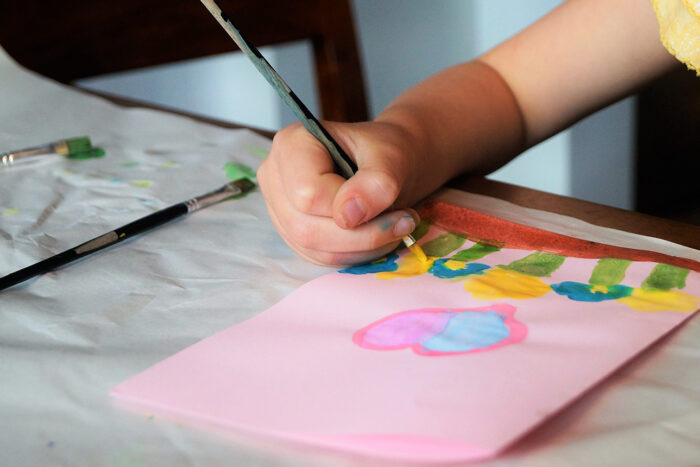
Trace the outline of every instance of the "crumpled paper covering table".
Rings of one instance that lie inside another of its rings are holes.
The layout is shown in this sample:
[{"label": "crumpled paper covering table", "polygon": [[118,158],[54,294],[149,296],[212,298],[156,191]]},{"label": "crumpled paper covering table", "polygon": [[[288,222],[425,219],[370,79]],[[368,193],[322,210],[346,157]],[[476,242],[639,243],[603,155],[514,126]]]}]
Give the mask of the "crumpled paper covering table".
[{"label": "crumpled paper covering table", "polygon": [[[108,395],[109,388],[166,357],[210,335],[262,312],[300,285],[330,270],[301,260],[288,249],[269,222],[259,191],[241,199],[224,202],[0,294],[0,465],[355,465],[360,459],[182,426],[118,407]],[[223,166],[230,161],[256,167],[271,141],[248,130],[225,129],[166,113],[138,108],[127,109],[49,81],[21,69],[0,49],[0,147],[2,151],[84,134],[108,152],[105,158],[75,161],[55,156],[30,164],[0,171],[0,273],[4,275],[162,208],[219,187],[227,181]],[[489,465],[692,465],[700,458],[700,321],[694,319]],[[482,196],[446,191],[441,197],[495,215],[570,235],[699,259],[698,251],[664,242],[591,226],[565,217],[527,209]]]}]

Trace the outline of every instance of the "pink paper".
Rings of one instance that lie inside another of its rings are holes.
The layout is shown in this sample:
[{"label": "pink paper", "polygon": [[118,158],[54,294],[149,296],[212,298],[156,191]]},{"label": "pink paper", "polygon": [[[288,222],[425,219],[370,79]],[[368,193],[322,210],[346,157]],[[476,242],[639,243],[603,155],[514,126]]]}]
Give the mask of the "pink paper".
[{"label": "pink paper", "polygon": [[[627,265],[618,284],[590,284],[598,259],[569,258],[545,271],[516,263],[531,251],[503,249],[464,263],[448,258],[475,245],[468,240],[442,260],[434,258],[425,266],[406,254],[367,266],[330,274],[306,284],[268,310],[243,323],[220,332],[159,363],[113,389],[116,398],[187,420],[205,421],[223,428],[372,456],[411,461],[463,461],[492,457],[582,394],[693,314],[699,304],[700,274],[683,270],[655,270],[656,263],[638,262]],[[433,227],[421,243],[425,244],[445,232]],[[648,286],[667,287],[658,277],[667,278],[673,286],[663,291]]]}]

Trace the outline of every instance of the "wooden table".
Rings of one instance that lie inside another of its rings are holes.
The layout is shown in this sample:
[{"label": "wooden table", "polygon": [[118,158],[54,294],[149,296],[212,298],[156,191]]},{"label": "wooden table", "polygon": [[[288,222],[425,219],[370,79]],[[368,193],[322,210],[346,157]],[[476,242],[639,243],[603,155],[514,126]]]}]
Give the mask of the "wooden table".
[{"label": "wooden table", "polygon": [[[608,206],[492,180],[479,176],[461,176],[451,181],[448,186],[470,192],[498,198],[522,206],[574,217],[592,224],[647,236],[656,237],[696,249],[700,249],[700,226],[693,225]],[[138,106],[167,111],[226,128],[241,128],[241,125],[182,111],[97,92],[85,91],[85,92],[105,97],[118,104],[129,107]],[[275,133],[265,130],[250,128],[266,137],[272,138]]]}]

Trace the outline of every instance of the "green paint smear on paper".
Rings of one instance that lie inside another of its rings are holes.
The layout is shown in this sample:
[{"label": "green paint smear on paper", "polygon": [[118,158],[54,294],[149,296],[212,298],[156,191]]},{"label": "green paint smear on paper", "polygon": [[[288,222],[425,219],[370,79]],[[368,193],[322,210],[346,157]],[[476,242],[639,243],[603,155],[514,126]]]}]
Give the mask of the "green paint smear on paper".
[{"label": "green paint smear on paper", "polygon": [[121,167],[135,167],[141,164],[138,162],[128,162],[126,163],[121,164]]},{"label": "green paint smear on paper", "polygon": [[499,247],[489,245],[485,245],[477,243],[473,245],[469,248],[461,251],[454,255],[451,259],[459,261],[468,262],[474,261],[482,258],[487,255],[501,250]]},{"label": "green paint smear on paper", "polygon": [[263,149],[258,147],[252,146],[248,146],[247,148],[254,153],[264,158],[268,156],[269,152],[269,151]]},{"label": "green paint smear on paper", "polygon": [[178,166],[177,162],[172,161],[169,161],[162,163],[160,166],[164,168],[170,168]]},{"label": "green paint smear on paper", "polygon": [[92,158],[99,158],[105,156],[106,152],[102,148],[94,147],[86,151],[76,152],[68,154],[67,157],[74,160],[84,160]]},{"label": "green paint smear on paper", "polygon": [[502,268],[519,272],[528,275],[539,277],[548,277],[562,265],[566,257],[564,256],[537,251],[526,257],[515,261],[506,266],[501,266]]},{"label": "green paint smear on paper", "polygon": [[255,171],[246,165],[234,162],[229,162],[224,165],[222,169],[226,172],[226,176],[231,180],[235,181],[243,178],[254,179],[256,175]]},{"label": "green paint smear on paper", "polygon": [[612,258],[601,258],[598,262],[591,275],[589,282],[590,284],[595,285],[609,286],[618,285],[624,279],[626,270],[631,263],[631,261],[622,259]]},{"label": "green paint smear on paper", "polygon": [[11,208],[5,210],[3,215],[6,217],[12,216],[13,215],[19,212],[19,209]]},{"label": "green paint smear on paper", "polygon": [[[430,219],[422,219],[411,234],[414,240],[418,241],[428,233],[431,223]],[[397,248],[397,252],[405,248],[405,244],[401,243]]]},{"label": "green paint smear on paper", "polygon": [[432,257],[445,257],[450,253],[463,245],[466,240],[466,237],[456,234],[451,233],[447,233],[437,237],[434,239],[422,245],[423,250],[426,255]]},{"label": "green paint smear on paper", "polygon": [[648,289],[664,290],[668,291],[672,288],[683,289],[686,284],[686,279],[690,270],[665,264],[657,264],[649,275],[642,284],[642,289]]},{"label": "green paint smear on paper", "polygon": [[128,183],[131,186],[142,188],[147,188],[151,186],[152,182],[148,180],[134,180]]},{"label": "green paint smear on paper", "polygon": [[426,235],[429,230],[431,223],[431,221],[427,219],[422,219],[411,234],[412,237],[417,241]]}]

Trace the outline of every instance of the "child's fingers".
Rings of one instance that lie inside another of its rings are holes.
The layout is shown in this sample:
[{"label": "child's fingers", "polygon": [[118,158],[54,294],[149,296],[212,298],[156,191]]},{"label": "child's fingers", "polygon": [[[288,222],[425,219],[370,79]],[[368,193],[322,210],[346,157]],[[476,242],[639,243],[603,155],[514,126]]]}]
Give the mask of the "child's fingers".
[{"label": "child's fingers", "polygon": [[288,200],[296,210],[307,214],[331,217],[333,200],[340,187],[346,180],[334,172],[334,165],[326,149],[309,133],[299,123],[279,131],[273,142],[275,156],[273,160]]},{"label": "child's fingers", "polygon": [[353,229],[343,229],[338,227],[332,218],[306,215],[297,211],[286,209],[275,209],[270,212],[274,216],[284,238],[293,247],[307,251],[320,251],[338,253],[342,252],[347,253],[371,251],[396,242],[413,231],[419,220],[412,210],[403,210],[386,213]]},{"label": "child's fingers", "polygon": [[401,188],[398,176],[393,173],[391,169],[378,166],[367,168],[362,166],[355,175],[340,187],[333,205],[333,216],[338,226],[346,229],[355,227],[373,218],[388,209],[396,200]]}]

